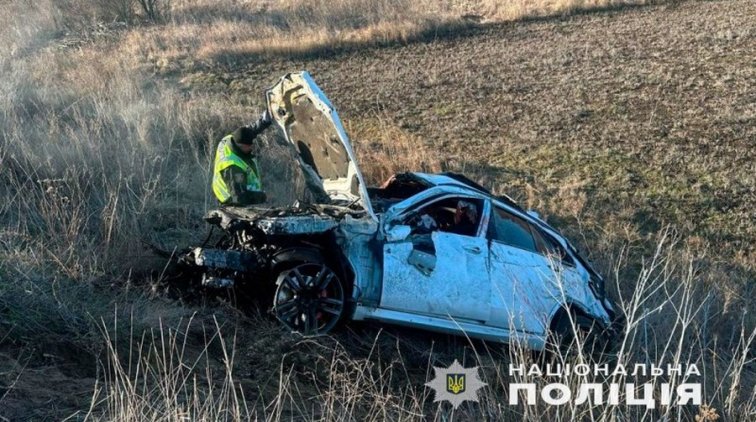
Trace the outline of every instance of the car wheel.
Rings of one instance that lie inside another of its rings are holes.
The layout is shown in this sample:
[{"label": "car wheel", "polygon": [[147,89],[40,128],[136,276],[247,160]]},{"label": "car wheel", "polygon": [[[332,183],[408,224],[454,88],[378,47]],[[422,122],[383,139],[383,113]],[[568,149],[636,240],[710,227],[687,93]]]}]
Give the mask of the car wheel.
[{"label": "car wheel", "polygon": [[273,312],[277,319],[291,330],[308,336],[328,333],[336,326],[344,313],[345,303],[344,291],[341,281],[333,270],[324,264],[318,263],[301,263],[283,271],[278,275],[277,286],[273,306]]},{"label": "car wheel", "polygon": [[574,313],[570,316],[564,314],[557,320],[552,328],[550,335],[551,351],[559,354],[563,357],[582,355],[590,358],[596,361],[600,360],[609,345],[602,326],[592,318]]}]

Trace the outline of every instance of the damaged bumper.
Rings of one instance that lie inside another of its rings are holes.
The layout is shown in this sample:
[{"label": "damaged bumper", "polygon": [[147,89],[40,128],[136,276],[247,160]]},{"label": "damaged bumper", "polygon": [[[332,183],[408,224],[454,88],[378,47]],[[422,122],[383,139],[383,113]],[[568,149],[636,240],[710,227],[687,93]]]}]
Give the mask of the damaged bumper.
[{"label": "damaged bumper", "polygon": [[254,253],[243,251],[227,250],[208,248],[198,248],[193,249],[188,256],[192,258],[195,265],[208,268],[219,269],[223,269],[235,271],[255,271],[258,267],[258,258]]},{"label": "damaged bumper", "polygon": [[260,256],[254,252],[211,248],[196,247],[180,257],[180,262],[186,265],[202,270],[201,283],[202,287],[215,288],[229,288],[235,285],[238,274],[248,274],[257,272],[262,268]]}]

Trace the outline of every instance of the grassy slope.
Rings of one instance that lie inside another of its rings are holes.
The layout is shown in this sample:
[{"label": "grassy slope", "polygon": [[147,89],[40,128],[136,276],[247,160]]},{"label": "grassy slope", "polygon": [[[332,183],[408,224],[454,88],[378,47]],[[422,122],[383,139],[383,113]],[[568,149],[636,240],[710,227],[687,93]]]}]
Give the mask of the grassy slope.
[{"label": "grassy slope", "polygon": [[[445,19],[433,19],[426,28],[363,30],[335,49],[332,33],[317,31],[303,36],[318,53],[295,47],[297,33],[268,53],[260,49],[259,33],[237,31],[245,9],[235,15],[199,8],[169,27],[103,30],[89,33],[90,38],[40,31],[9,45],[13,55],[4,61],[2,163],[11,170],[3,175],[2,248],[0,264],[0,349],[4,357],[0,404],[13,416],[62,414],[86,405],[96,373],[92,355],[104,356],[98,318],[112,321],[115,303],[136,307],[136,319],[126,310],[114,319],[137,330],[159,327],[158,316],[174,327],[193,310],[146,299],[141,290],[114,295],[101,287],[162,266],[156,260],[146,265],[134,233],[143,233],[168,245],[188,243],[207,200],[205,146],[258,110],[260,92],[285,71],[309,69],[337,106],[374,182],[399,169],[461,170],[539,210],[585,248],[607,274],[625,253],[615,289],[627,294],[635,290],[641,258],[651,253],[661,227],[670,223],[684,239],[673,250],[696,266],[695,290],[707,307],[704,346],[713,350],[711,360],[734,355],[744,309],[746,336],[754,327],[750,309],[754,291],[754,115],[753,8],[750,2],[714,2],[611,11],[572,17],[449,29]],[[388,408],[358,400],[335,403],[355,405],[357,414],[400,416],[390,406],[410,406],[423,391],[410,391],[424,382],[427,364],[471,353],[462,341],[402,331],[382,335],[374,346],[372,327],[315,342],[282,336],[268,322],[245,322],[218,308],[200,311],[199,321],[212,328],[211,312],[225,313],[229,331],[239,330],[237,371],[251,407],[307,415],[311,410],[291,408],[297,396],[313,406],[323,398],[324,384],[334,374],[370,400],[387,400]],[[422,38],[422,42],[369,46],[373,37]],[[201,355],[205,333],[199,326],[190,329],[190,348]],[[100,180],[97,175],[113,171],[107,160],[132,177]],[[223,373],[218,345],[212,347],[208,367]],[[284,160],[278,150],[268,173],[270,180],[291,174],[274,172]],[[290,403],[273,400],[282,387],[295,389]],[[380,29],[384,10],[377,8],[367,13]],[[395,379],[382,385],[376,374],[393,369]],[[745,373],[743,401],[753,387],[753,374]],[[283,11],[268,9],[254,15],[271,19]],[[33,148],[35,139],[51,139],[48,149]],[[55,17],[36,14],[40,27]],[[448,10],[433,11],[439,17],[455,16]],[[58,49],[59,42],[84,47]],[[323,20],[328,11],[314,11]]]}]

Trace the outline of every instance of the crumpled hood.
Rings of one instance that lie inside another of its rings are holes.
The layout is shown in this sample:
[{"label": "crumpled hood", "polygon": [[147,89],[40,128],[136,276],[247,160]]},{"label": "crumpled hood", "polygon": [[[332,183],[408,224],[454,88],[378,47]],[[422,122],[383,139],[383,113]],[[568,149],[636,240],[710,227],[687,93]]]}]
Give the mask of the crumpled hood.
[{"label": "crumpled hood", "polygon": [[313,80],[308,72],[286,74],[278,83],[266,91],[269,112],[274,120],[281,128],[287,141],[294,146],[299,155],[299,162],[309,183],[325,191],[332,201],[339,203],[358,203],[371,217],[375,218],[361,171],[358,166],[351,144],[338,115],[330,101]]}]

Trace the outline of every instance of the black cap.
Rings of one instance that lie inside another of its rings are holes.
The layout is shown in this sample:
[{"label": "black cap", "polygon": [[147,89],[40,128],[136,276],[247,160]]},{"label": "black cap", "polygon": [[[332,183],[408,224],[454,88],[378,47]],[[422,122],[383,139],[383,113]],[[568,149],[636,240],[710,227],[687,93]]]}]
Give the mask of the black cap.
[{"label": "black cap", "polygon": [[233,140],[238,144],[249,145],[253,144],[256,136],[255,132],[250,128],[245,126],[239,128],[232,133]]}]

